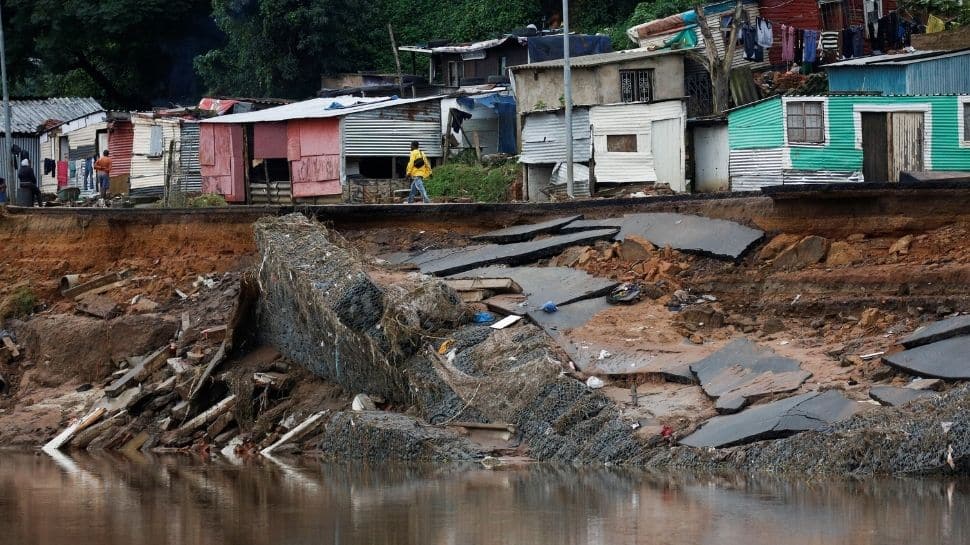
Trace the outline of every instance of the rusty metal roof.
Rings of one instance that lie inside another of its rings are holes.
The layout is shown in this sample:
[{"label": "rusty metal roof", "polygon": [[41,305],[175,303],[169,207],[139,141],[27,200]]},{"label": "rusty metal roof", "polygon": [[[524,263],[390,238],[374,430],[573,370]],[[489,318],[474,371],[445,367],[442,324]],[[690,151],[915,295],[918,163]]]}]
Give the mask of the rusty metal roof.
[{"label": "rusty metal roof", "polygon": [[[14,134],[23,133],[35,134],[43,130],[43,125],[50,120],[61,122],[71,121],[98,112],[105,110],[94,98],[70,97],[55,97],[46,99],[28,100],[14,100],[10,101],[11,109],[11,129]],[[0,106],[0,133],[2,133],[5,123],[3,108]]]}]

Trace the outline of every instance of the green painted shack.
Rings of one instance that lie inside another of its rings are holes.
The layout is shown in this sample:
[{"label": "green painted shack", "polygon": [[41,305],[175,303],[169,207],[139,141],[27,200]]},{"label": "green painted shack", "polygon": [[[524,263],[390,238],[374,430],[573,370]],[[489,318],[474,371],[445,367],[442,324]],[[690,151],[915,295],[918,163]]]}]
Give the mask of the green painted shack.
[{"label": "green painted shack", "polygon": [[823,96],[774,96],[728,111],[729,163],[732,191],[756,190],[764,186],[795,183],[886,181],[897,182],[901,171],[970,171],[970,95],[879,96],[869,95],[827,95]]}]

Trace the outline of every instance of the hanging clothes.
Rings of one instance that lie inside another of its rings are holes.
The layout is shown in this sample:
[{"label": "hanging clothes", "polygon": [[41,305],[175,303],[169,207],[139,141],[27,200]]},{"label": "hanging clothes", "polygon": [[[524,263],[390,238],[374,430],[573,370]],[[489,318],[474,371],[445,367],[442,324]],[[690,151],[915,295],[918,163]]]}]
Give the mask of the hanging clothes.
[{"label": "hanging clothes", "polygon": [[773,36],[772,25],[768,20],[761,17],[756,18],[756,40],[758,45],[766,49],[771,47],[773,43]]},{"label": "hanging clothes", "polygon": [[844,58],[850,58],[854,56],[853,52],[852,41],[852,32],[850,28],[846,28],[841,31],[841,47],[840,52]]},{"label": "hanging clothes", "polygon": [[56,162],[52,159],[44,159],[44,175],[55,175],[56,166]]},{"label": "hanging clothes", "polygon": [[821,34],[821,49],[825,51],[837,51],[839,42],[839,32],[835,31],[823,31]]},{"label": "hanging clothes", "polygon": [[795,37],[795,27],[782,24],[780,28],[781,32],[782,51],[781,56],[783,62],[793,62],[795,59],[794,51]]},{"label": "hanging clothes", "polygon": [[757,29],[755,25],[749,23],[745,23],[742,28],[744,49],[745,53],[745,59],[754,62],[763,62],[763,48],[758,44],[757,37]]},{"label": "hanging clothes", "polygon": [[69,165],[67,161],[58,161],[57,164],[57,176],[58,188],[67,187],[69,178]]},{"label": "hanging clothes", "polygon": [[817,56],[817,50],[819,35],[819,31],[809,30],[805,30],[803,33],[803,39],[804,43],[803,48],[803,55],[802,60],[806,63],[815,63]]}]

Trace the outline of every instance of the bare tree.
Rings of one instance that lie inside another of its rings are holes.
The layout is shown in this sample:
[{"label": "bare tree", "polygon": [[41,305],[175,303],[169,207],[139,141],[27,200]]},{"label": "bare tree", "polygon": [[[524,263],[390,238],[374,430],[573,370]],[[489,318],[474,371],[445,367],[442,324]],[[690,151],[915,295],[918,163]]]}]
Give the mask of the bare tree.
[{"label": "bare tree", "polygon": [[704,55],[695,51],[691,52],[691,57],[703,64],[710,75],[712,87],[713,114],[721,114],[730,107],[730,77],[733,59],[735,55],[737,39],[741,24],[742,6],[742,0],[736,0],[728,40],[723,58],[719,58],[714,37],[706,19],[703,6],[695,5],[695,9],[704,44]]}]

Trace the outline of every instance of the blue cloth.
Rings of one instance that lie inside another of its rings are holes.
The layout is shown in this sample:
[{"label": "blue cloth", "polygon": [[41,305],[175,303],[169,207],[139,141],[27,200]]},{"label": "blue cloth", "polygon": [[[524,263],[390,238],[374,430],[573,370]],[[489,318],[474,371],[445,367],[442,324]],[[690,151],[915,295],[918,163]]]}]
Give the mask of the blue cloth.
[{"label": "blue cloth", "polygon": [[[564,40],[562,35],[529,37],[527,43],[529,63],[563,59],[564,50]],[[603,53],[608,53],[613,51],[611,39],[607,36],[571,35],[569,40],[570,56],[575,57]]]},{"label": "blue cloth", "polygon": [[754,62],[762,62],[764,58],[763,55],[763,49],[757,42],[757,29],[753,24],[745,23],[741,30],[745,55],[745,59]]},{"label": "blue cloth", "polygon": [[93,162],[92,158],[86,158],[84,165],[84,182],[83,186],[86,191],[89,187],[94,190],[95,186],[94,179]]},{"label": "blue cloth", "polygon": [[804,37],[803,62],[809,63],[813,63],[816,61],[816,57],[819,32],[812,30],[804,30]]},{"label": "blue cloth", "polygon": [[413,203],[416,195],[419,191],[424,203],[428,203],[431,202],[426,192],[423,182],[423,178],[419,176],[416,176],[412,178],[410,191],[407,200],[408,203]]}]

